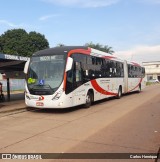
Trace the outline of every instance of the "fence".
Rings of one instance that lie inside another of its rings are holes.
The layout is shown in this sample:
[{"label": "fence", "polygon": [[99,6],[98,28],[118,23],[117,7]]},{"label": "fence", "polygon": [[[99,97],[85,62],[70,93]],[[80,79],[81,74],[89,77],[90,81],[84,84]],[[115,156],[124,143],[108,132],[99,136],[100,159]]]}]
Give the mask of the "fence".
[{"label": "fence", "polygon": [[[25,79],[10,79],[10,90],[13,91],[24,90],[25,88]],[[0,81],[3,85],[3,90],[4,92],[7,91],[7,80],[5,79],[1,80]]]}]

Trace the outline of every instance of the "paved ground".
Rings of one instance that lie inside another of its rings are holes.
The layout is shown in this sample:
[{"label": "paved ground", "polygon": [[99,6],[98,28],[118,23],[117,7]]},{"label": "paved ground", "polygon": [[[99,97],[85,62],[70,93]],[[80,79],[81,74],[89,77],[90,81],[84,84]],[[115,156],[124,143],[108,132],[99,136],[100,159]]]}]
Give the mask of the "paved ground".
[{"label": "paved ground", "polygon": [[14,112],[16,110],[21,110],[26,108],[26,106],[24,100],[24,93],[21,92],[23,91],[14,91],[16,92],[12,92],[11,95],[11,100],[8,102],[7,100],[6,93],[4,93],[5,95],[6,101],[4,102],[0,102],[0,117],[6,115],[3,113],[10,112]]},{"label": "paved ground", "polygon": [[[111,99],[96,103],[90,109],[82,109],[81,106],[73,109],[59,110],[35,110],[27,111],[31,109],[22,109],[26,111],[11,114],[5,113],[0,118],[0,152],[5,153],[62,153],[60,152],[69,153],[157,153],[160,146],[160,85],[155,85],[146,88],[143,92],[139,94],[135,93],[130,95],[125,95],[121,100]],[[114,160],[115,161],[132,161],[136,162],[139,161],[156,161],[154,160],[132,160],[128,159],[126,160]],[[47,161],[76,161],[74,160],[44,160]],[[101,161],[99,160],[79,160],[78,161]],[[100,160],[102,161],[112,161],[112,160]]]}]

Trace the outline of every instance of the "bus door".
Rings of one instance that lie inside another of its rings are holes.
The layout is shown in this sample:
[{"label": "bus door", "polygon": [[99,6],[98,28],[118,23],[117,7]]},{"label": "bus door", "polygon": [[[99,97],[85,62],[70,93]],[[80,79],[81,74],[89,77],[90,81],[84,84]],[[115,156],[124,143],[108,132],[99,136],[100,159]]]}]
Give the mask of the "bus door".
[{"label": "bus door", "polygon": [[124,61],[124,93],[127,93],[128,91],[128,68],[127,61]]},{"label": "bus door", "polygon": [[83,83],[84,83],[83,80],[83,76],[82,63],[80,62],[75,61],[74,64],[74,88],[75,90],[73,92],[73,104],[76,105],[83,104],[85,101],[85,87]]}]

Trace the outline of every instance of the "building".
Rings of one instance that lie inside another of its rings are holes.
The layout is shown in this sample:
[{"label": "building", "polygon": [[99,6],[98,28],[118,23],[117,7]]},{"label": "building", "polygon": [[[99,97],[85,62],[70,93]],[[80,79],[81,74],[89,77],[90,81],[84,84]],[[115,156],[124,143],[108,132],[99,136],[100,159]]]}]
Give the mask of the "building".
[{"label": "building", "polygon": [[147,81],[154,79],[156,79],[160,81],[160,61],[154,61],[150,62],[144,62],[142,63],[145,68],[145,70]]},{"label": "building", "polygon": [[[0,76],[1,82],[3,82],[3,89],[4,91],[6,86],[7,95],[7,99],[9,102],[10,98],[10,90],[12,90],[12,87],[16,87],[16,90],[20,88],[21,90],[20,86],[23,85],[21,81],[20,83],[18,79],[15,83],[15,79],[14,81],[10,80],[10,78],[20,79],[24,79],[25,77],[25,75],[23,71],[24,69],[25,64],[29,58],[27,57],[19,56],[15,55],[11,55],[5,54],[0,53],[0,72],[1,74],[5,74],[5,76],[3,75]],[[13,90],[15,90],[14,88]],[[6,80],[3,80],[4,79]]]}]

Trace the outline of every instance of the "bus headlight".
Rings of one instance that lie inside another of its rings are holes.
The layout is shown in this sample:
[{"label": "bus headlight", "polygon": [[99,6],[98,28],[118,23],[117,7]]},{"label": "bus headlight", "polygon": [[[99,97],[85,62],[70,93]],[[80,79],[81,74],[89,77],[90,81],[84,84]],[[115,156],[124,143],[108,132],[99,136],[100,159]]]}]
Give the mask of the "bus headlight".
[{"label": "bus headlight", "polygon": [[52,100],[58,100],[61,96],[63,92],[63,90],[59,90],[61,91],[58,91],[55,95]]}]

